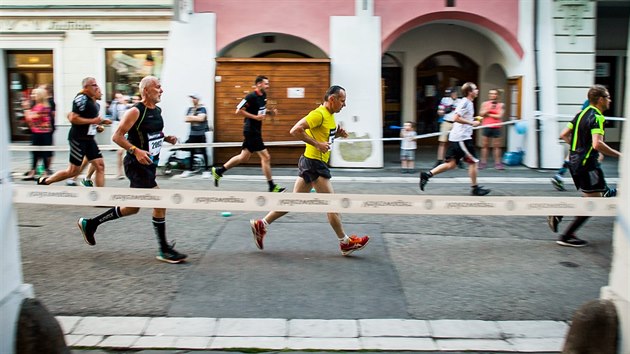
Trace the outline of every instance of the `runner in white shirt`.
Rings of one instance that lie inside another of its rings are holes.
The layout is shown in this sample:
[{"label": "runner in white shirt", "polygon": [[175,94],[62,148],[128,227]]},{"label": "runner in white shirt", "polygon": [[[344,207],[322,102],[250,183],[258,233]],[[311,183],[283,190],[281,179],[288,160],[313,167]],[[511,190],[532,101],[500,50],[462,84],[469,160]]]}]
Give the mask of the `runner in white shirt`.
[{"label": "runner in white shirt", "polygon": [[445,162],[434,168],[428,172],[421,172],[420,177],[419,188],[423,191],[430,178],[445,171],[456,168],[458,163],[462,159],[469,164],[469,176],[471,180],[471,194],[475,196],[481,196],[489,194],[490,190],[477,185],[478,160],[475,154],[475,147],[472,137],[473,131],[473,127],[479,126],[481,122],[474,118],[474,110],[473,101],[478,95],[479,91],[476,84],[467,81],[462,87],[462,93],[465,98],[459,104],[456,110],[453,118],[454,124],[449,136],[449,145],[445,157]]}]

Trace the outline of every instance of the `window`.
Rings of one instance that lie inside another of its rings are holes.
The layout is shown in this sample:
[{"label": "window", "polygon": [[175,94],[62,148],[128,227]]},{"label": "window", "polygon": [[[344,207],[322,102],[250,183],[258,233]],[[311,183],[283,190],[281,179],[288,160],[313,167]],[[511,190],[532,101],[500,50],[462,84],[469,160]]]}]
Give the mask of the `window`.
[{"label": "window", "polygon": [[140,81],[144,76],[151,75],[160,78],[163,59],[163,49],[108,49],[106,52],[106,91],[107,95],[106,100],[111,101],[117,92],[130,96],[139,95],[138,86]]}]

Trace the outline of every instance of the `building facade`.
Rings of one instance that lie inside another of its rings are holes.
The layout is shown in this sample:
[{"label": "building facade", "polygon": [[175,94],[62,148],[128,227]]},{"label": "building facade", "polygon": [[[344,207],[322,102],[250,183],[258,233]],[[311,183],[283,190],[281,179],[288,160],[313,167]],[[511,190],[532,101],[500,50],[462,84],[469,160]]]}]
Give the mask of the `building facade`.
[{"label": "building facade", "polygon": [[[358,142],[340,142],[333,152],[332,165],[350,167],[383,167],[383,138],[398,136],[392,127],[407,121],[416,122],[419,134],[437,131],[436,105],[446,87],[458,87],[467,81],[476,82],[480,89],[479,105],[490,88],[502,89],[509,119],[523,119],[528,125],[527,135],[518,135],[510,128],[504,128],[506,150],[525,150],[525,166],[555,169],[562,161],[563,147],[557,140],[559,130],[584,102],[587,88],[595,82],[607,85],[613,96],[613,108],[606,115],[623,116],[628,110],[625,89],[630,5],[625,1],[559,0],[422,0],[320,0],[316,1],[182,0],[91,1],[87,6],[82,1],[6,0],[0,7],[0,48],[2,54],[0,99],[7,107],[0,118],[8,120],[13,141],[26,140],[20,105],[36,84],[52,84],[57,105],[57,142],[64,141],[68,125],[65,116],[84,76],[94,76],[103,87],[107,103],[117,91],[131,96],[137,93],[137,80],[148,73],[161,77],[165,88],[162,105],[169,130],[185,140],[188,129],[182,118],[189,101],[186,95],[199,92],[217,128],[215,142],[240,141],[238,124],[233,116],[217,108],[233,107],[251,87],[254,76],[265,73],[271,80],[270,100],[277,105],[281,115],[269,126],[266,141],[293,140],[280,133],[321,101],[321,85],[340,84],[348,90],[348,105],[337,118]],[[606,141],[620,142],[621,122],[610,122]],[[241,60],[242,74],[222,73],[222,63]],[[327,74],[305,68],[308,61],[317,61],[328,67]],[[272,66],[264,73],[256,72],[263,61]],[[273,162],[285,164],[294,157],[289,154]],[[420,140],[423,146],[436,144],[434,138]],[[101,144],[109,141],[108,131],[99,137]],[[285,76],[286,66],[297,72]]]}]

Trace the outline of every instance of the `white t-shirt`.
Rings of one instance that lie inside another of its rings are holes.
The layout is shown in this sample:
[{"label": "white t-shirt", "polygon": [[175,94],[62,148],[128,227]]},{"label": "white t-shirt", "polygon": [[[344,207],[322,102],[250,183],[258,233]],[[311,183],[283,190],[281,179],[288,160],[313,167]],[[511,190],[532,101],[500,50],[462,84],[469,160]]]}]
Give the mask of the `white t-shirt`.
[{"label": "white t-shirt", "polygon": [[[463,124],[455,122],[449,134],[449,141],[457,142],[472,139],[473,129],[472,125],[468,124]],[[455,111],[461,118],[467,121],[472,122],[474,121],[474,107],[472,101],[466,98],[461,100],[458,106]]]}]

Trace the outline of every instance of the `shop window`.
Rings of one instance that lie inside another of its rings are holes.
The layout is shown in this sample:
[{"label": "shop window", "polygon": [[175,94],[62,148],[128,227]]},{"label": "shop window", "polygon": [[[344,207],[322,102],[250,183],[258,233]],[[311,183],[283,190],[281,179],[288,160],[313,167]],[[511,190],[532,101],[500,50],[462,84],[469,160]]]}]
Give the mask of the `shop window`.
[{"label": "shop window", "polygon": [[53,55],[52,51],[7,51],[6,56],[8,83],[8,91],[9,123],[11,134],[11,141],[17,141],[28,140],[31,136],[27,125],[24,121],[23,102],[31,100],[31,93],[33,89],[41,85],[45,85],[49,91],[50,95],[55,95],[52,91],[53,83]]},{"label": "shop window", "polygon": [[139,92],[138,87],[140,81],[144,76],[151,75],[160,78],[163,60],[163,49],[106,49],[106,87],[107,101],[111,101],[117,92],[130,96],[138,95]]}]

